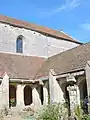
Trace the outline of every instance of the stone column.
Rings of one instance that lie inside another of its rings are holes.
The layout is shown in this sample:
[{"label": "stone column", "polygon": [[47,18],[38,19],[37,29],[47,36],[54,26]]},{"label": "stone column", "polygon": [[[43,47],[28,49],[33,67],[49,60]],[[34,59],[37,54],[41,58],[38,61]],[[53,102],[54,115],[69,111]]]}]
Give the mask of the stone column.
[{"label": "stone column", "polygon": [[50,102],[53,103],[57,102],[57,103],[61,102],[60,103],[64,102],[63,92],[57,80],[56,81],[56,76],[54,74],[53,70],[50,70],[49,75],[49,83],[50,97]]},{"label": "stone column", "polygon": [[74,115],[74,111],[78,104],[80,107],[80,96],[79,87],[76,85],[73,86],[71,86],[67,87],[67,89],[69,92],[70,106],[71,115]]},{"label": "stone column", "polygon": [[[90,61],[87,61],[86,68],[86,78],[87,86],[88,98],[88,105],[89,107],[87,108],[90,108]],[[88,109],[89,114],[90,113],[90,109]]]},{"label": "stone column", "polygon": [[80,105],[80,90],[78,86],[76,84],[76,90],[77,94],[76,92],[77,98],[77,104]]},{"label": "stone column", "polygon": [[41,104],[41,102],[39,94],[36,88],[34,87],[33,86],[32,93],[33,103],[35,107],[39,107]]},{"label": "stone column", "polygon": [[24,105],[24,85],[18,84],[17,87],[16,95],[17,107],[23,107]]},{"label": "stone column", "polygon": [[8,109],[9,107],[9,78],[7,74],[5,74],[5,76],[3,78],[0,86],[1,92],[0,105],[0,109],[2,109],[4,107]]},{"label": "stone column", "polygon": [[48,84],[46,82],[43,87],[43,92],[44,100],[44,104],[47,105],[48,103],[48,96],[49,98],[48,93]]}]

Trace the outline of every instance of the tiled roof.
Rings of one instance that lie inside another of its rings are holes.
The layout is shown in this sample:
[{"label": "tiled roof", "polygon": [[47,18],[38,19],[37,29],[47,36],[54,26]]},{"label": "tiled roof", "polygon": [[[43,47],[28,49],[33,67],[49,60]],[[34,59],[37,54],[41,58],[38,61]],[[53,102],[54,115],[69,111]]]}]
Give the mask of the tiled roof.
[{"label": "tiled roof", "polygon": [[2,77],[2,73],[6,73],[5,72],[9,75],[10,78],[14,78],[31,79],[37,79],[41,77],[47,77],[50,69],[54,69],[54,70],[57,75],[60,74],[68,73],[73,72],[79,70],[85,69],[86,63],[88,61],[90,61],[90,43],[86,43],[88,44],[84,44],[70,50],[68,50],[64,52],[51,57],[47,59],[41,58],[42,57],[27,56],[11,54],[4,53],[0,53],[0,77]]},{"label": "tiled roof", "polygon": [[45,59],[40,57],[29,56],[17,55],[4,53],[0,53],[0,77],[2,77],[5,72],[9,75],[10,78],[16,78],[20,79],[18,78],[27,79],[33,79],[37,73],[43,63],[44,63]]},{"label": "tiled roof", "polygon": [[61,74],[73,72],[78,70],[85,69],[85,68],[87,61],[90,61],[90,43],[85,43],[87,44],[84,44],[72,49],[56,55],[49,58],[47,59],[49,60],[46,60],[39,71],[38,76],[37,74],[37,78],[41,77],[48,76],[49,71],[50,69],[54,69],[55,73],[57,74]]},{"label": "tiled roof", "polygon": [[82,43],[73,38],[69,36],[69,35],[57,30],[49,29],[51,28],[41,26],[31,23],[19,20],[12,18],[6,16],[0,15],[0,22],[10,24],[10,25],[19,27],[28,29],[39,32],[40,33],[44,34],[48,36],[55,37],[56,38],[65,40],[73,42],[80,44]]}]

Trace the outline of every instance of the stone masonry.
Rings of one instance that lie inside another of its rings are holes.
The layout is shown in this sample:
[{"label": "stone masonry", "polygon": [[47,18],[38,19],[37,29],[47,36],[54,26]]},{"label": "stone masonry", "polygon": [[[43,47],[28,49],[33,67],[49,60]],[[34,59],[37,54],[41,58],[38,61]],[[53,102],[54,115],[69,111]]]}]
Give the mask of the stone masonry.
[{"label": "stone masonry", "polygon": [[23,37],[23,53],[24,55],[35,56],[44,57],[46,58],[59,53],[69,49],[72,48],[73,48],[79,45],[79,44],[69,41],[59,39],[53,38],[55,37],[50,37],[46,35],[44,35],[40,33],[29,30],[22,28],[12,26],[7,24],[1,23],[0,24],[0,51],[4,52],[15,53],[16,53],[16,41],[18,36],[22,35]]}]

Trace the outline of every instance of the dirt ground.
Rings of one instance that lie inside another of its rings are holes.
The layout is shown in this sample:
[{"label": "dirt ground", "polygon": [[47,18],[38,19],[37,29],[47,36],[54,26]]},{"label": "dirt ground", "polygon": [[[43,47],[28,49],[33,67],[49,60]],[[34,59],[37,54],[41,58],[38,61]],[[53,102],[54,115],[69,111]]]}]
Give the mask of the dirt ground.
[{"label": "dirt ground", "polygon": [[0,120],[26,120],[24,119],[19,116],[10,116],[12,117],[5,116],[4,118],[0,118]]}]

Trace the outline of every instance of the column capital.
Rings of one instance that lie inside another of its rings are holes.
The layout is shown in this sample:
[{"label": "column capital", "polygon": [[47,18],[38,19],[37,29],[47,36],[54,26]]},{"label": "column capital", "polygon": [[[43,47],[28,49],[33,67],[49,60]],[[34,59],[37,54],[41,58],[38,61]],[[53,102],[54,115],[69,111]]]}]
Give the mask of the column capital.
[{"label": "column capital", "polygon": [[67,82],[68,82],[72,81],[70,82],[76,82],[76,80],[74,76],[70,74],[70,76],[69,74],[66,78]]}]

